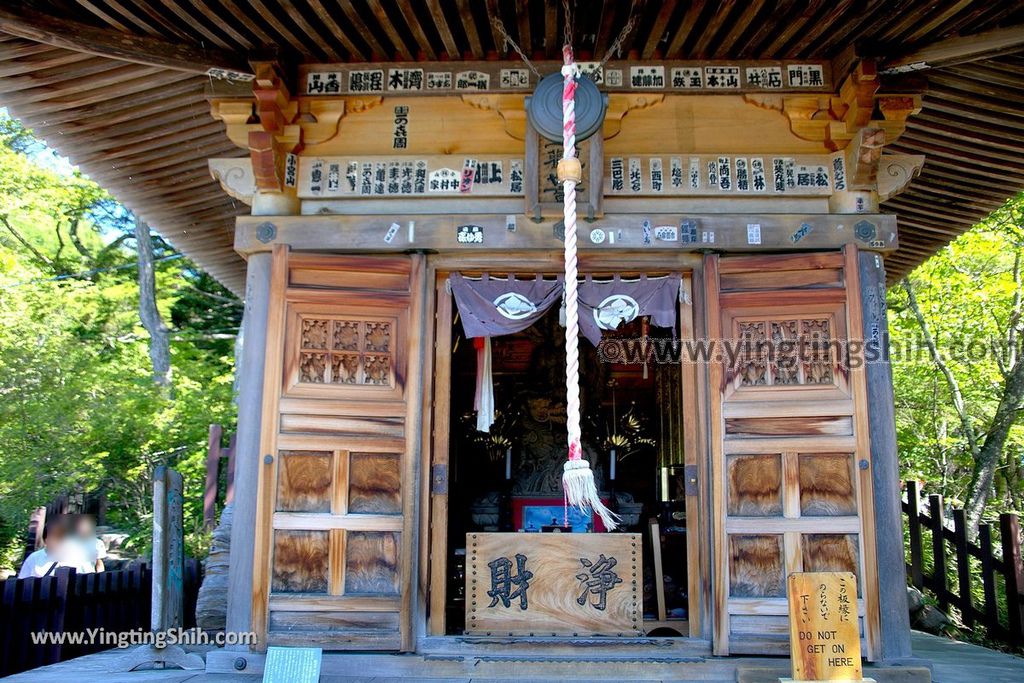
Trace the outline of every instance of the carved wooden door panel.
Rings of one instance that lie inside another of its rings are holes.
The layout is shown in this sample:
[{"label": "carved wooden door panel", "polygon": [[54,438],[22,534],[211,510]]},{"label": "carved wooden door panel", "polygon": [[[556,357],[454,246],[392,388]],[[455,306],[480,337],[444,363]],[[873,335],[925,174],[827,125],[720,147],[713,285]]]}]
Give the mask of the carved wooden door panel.
[{"label": "carved wooden door panel", "polygon": [[706,270],[710,338],[722,340],[725,362],[711,364],[711,424],[714,537],[715,654],[788,654],[786,576],[794,571],[851,571],[857,576],[860,625],[870,657],[877,632],[877,603],[870,459],[863,368],[843,361],[847,340],[860,337],[860,307],[855,250],[846,253],[709,258]]},{"label": "carved wooden door panel", "polygon": [[412,322],[422,304],[421,257],[358,257],[291,255],[275,251],[264,395],[262,447],[254,587],[254,625],[264,644],[315,643],[327,649],[410,649],[411,569],[414,542],[412,525],[413,463],[418,454],[419,404],[411,399],[420,392],[420,365]]}]

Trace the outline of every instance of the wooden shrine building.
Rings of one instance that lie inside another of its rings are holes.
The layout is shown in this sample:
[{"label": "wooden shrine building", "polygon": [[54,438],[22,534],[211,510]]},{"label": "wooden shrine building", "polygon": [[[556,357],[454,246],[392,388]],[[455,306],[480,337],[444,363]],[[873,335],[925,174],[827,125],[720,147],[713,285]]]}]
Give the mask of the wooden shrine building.
[{"label": "wooden shrine building", "polygon": [[[568,28],[584,77],[594,80],[603,117],[578,147],[584,175],[578,189],[580,286],[611,294],[592,307],[597,338],[581,340],[583,447],[601,495],[623,520],[611,534],[594,518],[564,511],[560,480],[566,417],[558,281],[563,265],[562,189],[555,175],[562,144],[542,135],[529,108],[540,108],[539,78],[559,71],[567,15],[555,0],[253,1],[39,0],[0,7],[0,103],[245,301],[227,630],[257,632],[258,648],[210,655],[212,669],[283,643],[346,650],[445,654],[571,644],[600,637],[663,656],[787,654],[786,576],[794,571],[851,571],[858,581],[855,608],[866,658],[877,663],[905,663],[910,653],[891,375],[885,360],[863,363],[862,346],[886,349],[885,288],[1024,187],[1024,6],[1012,1],[660,2],[576,1]],[[508,288],[492,303],[510,322],[534,315],[530,326],[467,338],[470,311],[458,292],[483,284]],[[670,287],[669,306],[654,314],[622,287]],[[703,345],[711,360],[688,362],[685,354]],[[683,349],[683,359],[650,355],[650,349]],[[601,60],[627,25],[622,51]],[[480,430],[480,414],[494,411],[489,433]],[[544,305],[523,290],[545,290]],[[574,534],[554,536],[570,519]]]}]

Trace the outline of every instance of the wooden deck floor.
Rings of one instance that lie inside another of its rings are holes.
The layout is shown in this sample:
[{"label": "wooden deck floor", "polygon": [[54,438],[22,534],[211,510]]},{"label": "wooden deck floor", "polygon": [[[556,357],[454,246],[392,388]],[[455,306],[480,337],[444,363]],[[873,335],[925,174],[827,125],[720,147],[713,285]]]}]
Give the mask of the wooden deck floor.
[{"label": "wooden deck floor", "polygon": [[[323,675],[320,683],[385,683],[391,681],[423,681],[427,683],[452,683],[555,680],[678,681],[737,681],[737,668],[744,674],[738,679],[748,683],[773,680],[774,676],[785,675],[789,660],[778,658],[700,658],[672,663],[658,660],[608,662],[599,667],[573,664],[552,675],[558,678],[536,678],[534,663],[514,661],[504,663],[468,662],[455,658],[441,660],[412,655],[390,657],[387,665],[375,666],[366,658],[386,659],[379,655],[345,655],[352,658],[351,672],[378,675]],[[1024,680],[1024,659],[974,646],[916,632],[913,639],[915,654],[932,665],[932,680],[938,683],[1019,683]],[[109,651],[27,672],[3,679],[5,683],[67,683],[92,680],[102,683],[256,683],[261,678],[257,672],[249,674],[190,672],[175,670],[155,670],[113,673],[122,651]],[[866,675],[875,675],[879,683],[921,681],[921,671],[890,669],[883,672],[864,671]],[[668,676],[651,677],[656,672],[672,673]],[[474,671],[465,671],[468,664]]]}]

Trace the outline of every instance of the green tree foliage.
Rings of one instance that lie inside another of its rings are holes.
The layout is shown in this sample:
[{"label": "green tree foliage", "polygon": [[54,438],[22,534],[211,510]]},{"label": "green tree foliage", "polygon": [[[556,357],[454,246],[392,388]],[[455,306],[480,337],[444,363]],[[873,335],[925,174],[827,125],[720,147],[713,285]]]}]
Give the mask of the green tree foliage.
[{"label": "green tree foliage", "polygon": [[233,352],[242,307],[235,297],[159,239],[154,237],[158,307],[171,332],[174,391],[169,393],[154,385],[147,349],[148,338],[139,320],[132,216],[85,176],[62,170],[52,155],[13,119],[0,116],[0,568],[16,563],[30,510],[69,490],[105,488],[113,523],[130,533],[141,551],[147,546],[150,527],[150,471],[158,464],[173,465],[185,475],[185,525],[191,552],[200,552],[204,460],[208,424],[217,422],[233,429]]},{"label": "green tree foliage", "polygon": [[1024,296],[1024,195],[1019,195],[915,270],[904,283],[890,289],[889,298],[899,449],[904,475],[926,482],[928,491],[942,493],[952,505],[966,508],[973,523],[992,512],[1024,510],[1024,427],[1019,419],[1024,388],[1024,321],[1022,315]]}]

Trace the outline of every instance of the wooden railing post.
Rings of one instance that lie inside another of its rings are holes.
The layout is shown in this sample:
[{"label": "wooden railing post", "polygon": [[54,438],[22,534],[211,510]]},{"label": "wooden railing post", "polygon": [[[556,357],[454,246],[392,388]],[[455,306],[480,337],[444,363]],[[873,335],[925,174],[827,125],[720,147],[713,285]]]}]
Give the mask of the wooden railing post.
[{"label": "wooden railing post", "polygon": [[237,433],[233,433],[229,439],[227,459],[227,480],[225,500],[225,505],[233,503],[234,489],[235,454],[236,446]]},{"label": "wooden railing post", "polygon": [[948,611],[949,603],[949,596],[947,576],[945,542],[944,533],[945,529],[942,496],[937,494],[930,494],[929,500],[930,515],[931,519],[930,524],[933,540],[932,546],[934,567],[932,577],[933,583],[932,587],[938,599],[940,608],[943,612]]},{"label": "wooden railing post", "polygon": [[216,526],[215,511],[218,490],[219,476],[219,464],[221,457],[222,426],[218,424],[210,424],[209,429],[205,481],[203,513],[204,528],[211,530]]},{"label": "wooden railing post", "polygon": [[983,607],[985,624],[990,633],[1002,631],[999,620],[999,615],[996,594],[996,574],[992,541],[991,526],[987,524],[980,524],[978,540],[981,558],[981,573],[983,584],[984,605]]},{"label": "wooden railing post", "polygon": [[17,578],[11,577],[0,584],[0,678],[16,672],[15,663],[18,654],[13,643],[15,636],[15,619]]},{"label": "wooden railing post", "polygon": [[955,548],[957,563],[957,571],[959,607],[961,612],[961,622],[968,628],[974,628],[974,611],[971,592],[971,576],[970,557],[968,543],[966,514],[963,509],[953,509]]},{"label": "wooden railing post", "polygon": [[919,589],[924,589],[923,556],[923,546],[919,508],[920,502],[920,494],[918,481],[907,481],[908,511],[908,526],[911,558],[910,567],[912,584]]},{"label": "wooden railing post", "polygon": [[1000,517],[1000,525],[1003,559],[1003,563],[1010,638],[1010,642],[1020,642],[1024,631],[1024,603],[1021,598],[1021,593],[1024,588],[1024,561],[1022,563],[1019,520],[1016,515],[1003,513]]}]

